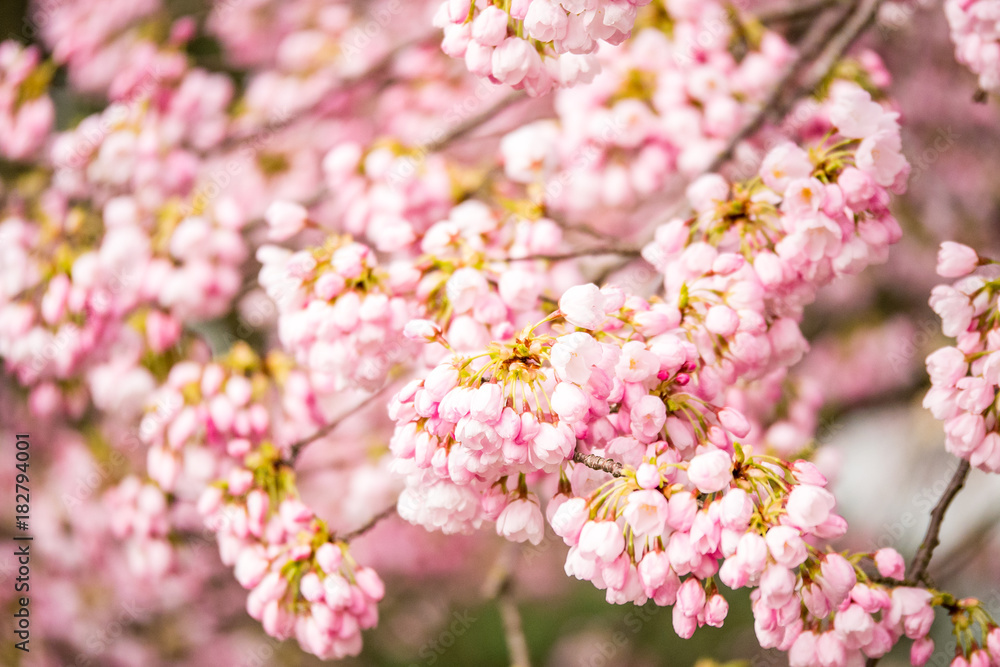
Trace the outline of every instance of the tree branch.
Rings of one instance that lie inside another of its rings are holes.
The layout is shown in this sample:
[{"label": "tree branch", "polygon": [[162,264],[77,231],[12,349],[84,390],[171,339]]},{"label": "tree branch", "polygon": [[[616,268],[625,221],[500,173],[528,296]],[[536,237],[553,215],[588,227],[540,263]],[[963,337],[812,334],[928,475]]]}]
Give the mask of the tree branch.
[{"label": "tree branch", "polygon": [[337,428],[343,421],[352,416],[360,410],[370,405],[377,398],[383,394],[393,383],[389,383],[362,401],[349,411],[316,431],[289,446],[289,454],[286,463],[293,466],[304,447],[313,442],[327,435]]},{"label": "tree branch", "polygon": [[803,2],[793,2],[784,6],[765,9],[751,13],[757,20],[764,24],[769,24],[796,21],[804,18],[808,18],[830,7],[843,3],[843,0],[814,0]]},{"label": "tree branch", "polygon": [[464,136],[492,118],[498,113],[514,103],[528,97],[523,91],[516,91],[506,96],[497,103],[475,116],[458,125],[442,137],[423,146],[422,150],[425,154],[439,151],[452,142]]},{"label": "tree branch", "polygon": [[337,538],[347,542],[366,533],[383,520],[390,517],[396,513],[396,504],[393,504],[380,512],[362,526],[355,530],[344,534]]},{"label": "tree branch", "polygon": [[593,454],[585,455],[577,450],[572,459],[575,462],[583,465],[594,470],[605,472],[610,474],[614,477],[623,477],[622,471],[624,464],[620,462]]},{"label": "tree branch", "polygon": [[942,522],[946,512],[954,498],[963,487],[970,470],[970,465],[967,460],[962,459],[942,496],[932,511],[929,525],[922,543],[911,565],[908,581],[913,584],[919,584],[925,576],[934,551],[939,543],[939,534]]},{"label": "tree branch", "polygon": [[587,248],[563,253],[530,255],[522,257],[507,257],[487,258],[491,261],[506,261],[510,262],[521,261],[541,260],[548,261],[561,261],[591,256],[612,255],[635,258],[641,256],[641,249],[633,248],[605,248],[597,247],[595,248]]},{"label": "tree branch", "polygon": [[[875,19],[878,8],[883,0],[853,0],[846,8],[820,15],[812,25],[800,43],[798,56],[786,69],[778,83],[768,96],[757,114],[734,135],[723,150],[710,165],[706,173],[715,172],[730,159],[740,143],[756,133],[770,117],[782,118],[794,102],[804,95],[812,93],[842,56]],[[796,86],[799,76],[807,70],[809,74],[803,83]],[[823,21],[824,16],[833,17]]]},{"label": "tree branch", "polygon": [[513,593],[513,562],[517,556],[515,544],[507,543],[488,575],[483,587],[484,596],[496,600],[500,612],[512,667],[530,667],[530,654],[523,630],[523,625]]}]

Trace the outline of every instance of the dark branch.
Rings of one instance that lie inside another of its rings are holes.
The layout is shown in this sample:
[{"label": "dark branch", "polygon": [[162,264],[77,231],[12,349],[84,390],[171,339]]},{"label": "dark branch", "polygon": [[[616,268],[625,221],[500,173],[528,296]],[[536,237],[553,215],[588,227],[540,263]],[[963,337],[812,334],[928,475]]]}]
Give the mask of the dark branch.
[{"label": "dark branch", "polygon": [[337,428],[343,421],[357,413],[360,410],[370,405],[377,398],[382,395],[391,384],[391,383],[377,391],[350,410],[335,420],[322,427],[310,435],[290,445],[288,458],[286,462],[290,465],[294,465],[303,448],[309,444],[327,435]]},{"label": "dark branch", "polygon": [[830,7],[841,4],[844,0],[813,0],[804,2],[794,2],[784,6],[765,9],[753,13],[753,16],[763,24],[784,23],[812,17],[816,14]]},{"label": "dark branch", "polygon": [[572,460],[589,468],[610,474],[614,477],[619,477],[623,476],[622,469],[625,467],[623,463],[606,458],[593,454],[585,455],[578,451],[575,452]]},{"label": "dark branch", "polygon": [[464,136],[492,118],[512,104],[526,98],[526,94],[521,91],[517,91],[506,96],[497,103],[475,116],[458,125],[441,138],[422,146],[422,151],[426,153],[438,152],[452,142]]},{"label": "dark branch", "polygon": [[491,258],[491,261],[528,261],[533,260],[556,261],[561,261],[581,258],[591,256],[612,255],[635,258],[641,256],[641,250],[634,248],[606,248],[599,247],[595,248],[587,248],[564,253],[552,254],[531,255],[522,257]]},{"label": "dark branch", "polygon": [[391,516],[396,513],[396,504],[391,505],[376,515],[361,527],[355,530],[340,536],[339,539],[349,541],[366,533],[383,520]]},{"label": "dark branch", "polygon": [[[706,172],[714,172],[729,160],[740,143],[753,135],[771,118],[781,119],[798,99],[814,91],[828,74],[836,63],[857,39],[874,21],[878,8],[883,0],[855,0],[845,7],[820,15],[800,42],[798,56],[788,67],[755,116],[742,127],[708,168]],[[808,70],[808,75],[802,83],[798,84],[800,76]]]},{"label": "dark branch", "polygon": [[939,542],[939,534],[942,522],[946,512],[954,498],[963,487],[970,470],[969,461],[962,459],[941,498],[932,511],[929,525],[922,543],[912,563],[908,578],[909,583],[917,584],[923,580],[930,563],[933,553]]}]

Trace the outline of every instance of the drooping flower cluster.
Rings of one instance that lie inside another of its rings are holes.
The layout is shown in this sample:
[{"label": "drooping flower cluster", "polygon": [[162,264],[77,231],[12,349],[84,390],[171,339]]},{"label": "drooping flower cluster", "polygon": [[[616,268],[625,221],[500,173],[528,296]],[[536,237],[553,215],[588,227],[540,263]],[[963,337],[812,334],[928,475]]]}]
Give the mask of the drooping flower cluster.
[{"label": "drooping flower cluster", "polygon": [[1000,91],[1000,3],[995,0],[946,0],[944,8],[951,31],[951,38],[955,46],[955,54],[958,61],[966,66],[979,77],[979,85],[981,89],[994,93]]},{"label": "drooping flower cluster", "polygon": [[442,2],[435,17],[435,25],[444,29],[443,51],[454,58],[462,58],[472,73],[526,92],[534,96],[543,95],[555,88],[590,81],[596,71],[597,63],[589,54],[594,53],[601,42],[618,45],[630,36],[640,7],[647,6],[651,0],[531,0],[502,5],[485,0],[448,0]]},{"label": "drooping flower cluster", "polygon": [[356,564],[345,543],[331,536],[324,522],[296,497],[294,475],[291,469],[277,461],[275,451],[266,447],[247,459],[251,468],[234,468],[221,485],[207,488],[199,501],[199,510],[205,518],[207,526],[216,532],[223,564],[234,566],[237,581],[250,592],[247,601],[247,613],[261,622],[266,632],[279,639],[296,638],[303,649],[325,659],[357,655],[362,647],[361,630],[373,627],[378,621],[377,604],[384,596],[384,585],[375,570]]},{"label": "drooping flower cluster", "polygon": [[[944,242],[939,253],[938,272],[944,278],[961,278],[952,285],[939,285],[932,291],[930,305],[941,318],[944,335],[957,338],[956,345],[940,348],[927,357],[926,363],[932,386],[924,400],[924,406],[938,419],[944,421],[945,445],[949,452],[966,460],[984,471],[1000,473],[1000,437],[998,433],[997,388],[1000,384],[1000,323],[998,319],[997,295],[1000,291],[1000,274],[994,261],[979,258],[973,248],[952,242]],[[980,264],[986,265],[979,271],[975,271]]]},{"label": "drooping flower cluster", "polygon": [[[748,422],[738,412],[710,404],[711,395],[686,389],[698,364],[697,350],[686,338],[679,310],[660,303],[651,304],[613,288],[602,291],[592,284],[569,289],[560,300],[560,309],[547,319],[520,332],[511,343],[492,343],[483,354],[447,356],[424,380],[411,381],[393,400],[390,414],[398,423],[391,445],[398,471],[411,476],[398,506],[404,518],[448,532],[466,529],[483,518],[496,519],[507,505],[506,490],[517,488],[517,498],[526,498],[526,477],[557,471],[574,456],[579,440],[593,447],[609,447],[628,464],[639,458],[650,444],[668,439],[676,450],[690,455],[701,441],[724,448],[730,445],[730,432],[745,436]],[[449,501],[467,509],[440,526],[428,501],[436,487],[440,496],[451,488]],[[562,321],[569,331],[559,336],[542,330],[553,321]],[[482,515],[472,499],[482,495]]]},{"label": "drooping flower cluster", "polygon": [[[188,485],[192,479],[203,485],[225,475],[233,461],[241,461],[267,441],[286,445],[324,423],[323,415],[316,401],[315,393],[301,371],[289,370],[287,361],[278,353],[261,361],[245,343],[237,343],[225,358],[215,362],[203,363],[193,360],[181,361],[173,366],[165,383],[151,396],[149,408],[138,430],[148,447],[148,474],[165,490],[174,492],[181,478]],[[284,391],[280,406],[273,405],[278,377]],[[274,413],[280,411],[280,420]]]}]

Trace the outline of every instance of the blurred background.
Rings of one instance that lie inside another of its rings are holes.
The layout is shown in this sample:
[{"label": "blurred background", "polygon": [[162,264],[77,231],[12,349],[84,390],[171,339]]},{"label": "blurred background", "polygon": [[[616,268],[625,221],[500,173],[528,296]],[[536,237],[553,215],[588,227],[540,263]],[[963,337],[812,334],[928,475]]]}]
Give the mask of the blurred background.
[{"label": "blurred background", "polygon": [[[940,240],[959,240],[990,256],[1000,245],[1000,115],[996,98],[976,100],[976,77],[955,62],[941,5],[930,3],[885,3],[879,23],[863,41],[881,56],[892,77],[887,96],[897,103],[904,129],[904,150],[913,168],[908,192],[892,204],[906,234],[886,264],[831,286],[808,311],[804,326],[813,347],[797,373],[813,379],[823,399],[816,460],[833,482],[840,510],[852,528],[840,549],[869,550],[891,545],[910,558],[922,539],[929,513],[954,471],[956,461],[944,452],[942,427],[919,405],[928,386],[923,359],[946,341],[926,300],[935,283],[935,256]],[[748,601],[743,592],[727,595],[731,608],[724,629],[702,628],[691,641],[675,637],[668,609],[606,605],[602,590],[562,575],[565,546],[550,532],[540,546],[511,547],[488,531],[476,536],[432,536],[393,517],[357,541],[357,556],[384,575],[388,592],[378,628],[366,633],[363,654],[342,664],[402,667],[442,665],[509,665],[501,617],[490,588],[508,569],[534,665],[594,667],[747,664],[757,667],[787,664],[783,655],[758,649]],[[144,581],[125,572],[107,534],[79,535],[65,521],[66,512],[74,513],[74,526],[100,522],[99,494],[122,474],[82,432],[58,423],[38,423],[32,432],[34,455],[48,477],[35,483],[34,641],[30,658],[12,650],[7,632],[0,648],[0,663],[12,665],[320,665],[292,641],[278,642],[266,636],[244,610],[245,594],[218,561],[216,546],[203,534],[178,545],[189,572],[163,583]],[[941,588],[981,598],[997,618],[1000,603],[1000,483],[975,469],[949,512],[930,574]],[[220,10],[195,0],[169,1],[133,22],[141,32],[185,14],[197,18],[197,34],[184,49],[203,68],[231,76],[238,89],[245,84],[242,64],[225,60],[224,30],[207,18]],[[8,0],[0,3],[0,36],[52,48],[39,40],[39,18],[59,11],[60,0],[36,3]],[[68,128],[106,104],[101,95],[71,90],[65,69],[59,69],[51,89],[59,129]],[[302,464],[303,494],[320,508],[343,480],[329,473],[330,459],[320,446]],[[33,423],[17,387],[6,376],[0,389],[4,443],[18,419]],[[15,564],[8,548],[0,556],[0,599],[8,603]],[[356,437],[374,437],[367,429],[384,429],[384,416],[360,416]],[[908,664],[908,641],[882,662],[883,666]],[[519,111],[519,118],[542,117],[550,113],[544,101]],[[7,501],[0,508],[0,539],[9,540],[9,521]],[[216,336],[234,321],[224,318],[205,326],[206,335]],[[805,27],[794,21],[777,27],[793,40]],[[487,133],[467,151],[485,151],[497,138]],[[947,622],[936,624],[938,646],[949,646]],[[929,664],[944,665],[951,658],[939,651]],[[16,167],[0,162],[0,174],[10,178]],[[103,569],[90,577],[95,552]],[[366,509],[377,510],[383,501],[374,497]],[[263,15],[267,0],[252,0]],[[260,49],[271,49],[263,29]],[[782,4],[759,2],[751,10]]]}]

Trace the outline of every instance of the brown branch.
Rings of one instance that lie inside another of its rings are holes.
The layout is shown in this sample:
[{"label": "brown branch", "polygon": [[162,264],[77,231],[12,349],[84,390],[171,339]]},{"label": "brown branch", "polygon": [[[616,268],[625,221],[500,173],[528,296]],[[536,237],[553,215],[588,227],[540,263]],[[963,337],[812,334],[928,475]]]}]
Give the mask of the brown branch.
[{"label": "brown branch", "polygon": [[509,262],[538,260],[543,261],[562,261],[592,256],[613,255],[635,258],[641,256],[641,249],[631,248],[587,248],[563,253],[530,255],[522,257],[504,257],[488,258],[488,261],[502,261]]},{"label": "brown branch", "polygon": [[843,0],[813,0],[809,2],[793,2],[784,6],[764,9],[751,13],[757,20],[764,24],[784,23],[811,17],[820,12],[835,5],[842,4]]},{"label": "brown branch", "polygon": [[344,534],[337,538],[347,542],[366,533],[383,520],[395,514],[397,507],[395,503],[380,512],[362,526],[355,530]]},{"label": "brown branch", "polygon": [[523,629],[523,625],[513,592],[513,561],[517,558],[516,545],[508,543],[503,549],[496,562],[488,574],[482,589],[485,597],[496,600],[500,612],[509,653],[511,667],[530,667],[530,654]]},{"label": "brown branch", "polygon": [[[944,516],[953,499],[963,487],[970,470],[970,463],[966,460],[962,459],[942,496],[931,512],[931,520],[921,545],[912,563],[908,579],[901,585],[910,586],[918,586],[927,579],[926,572],[935,549],[939,543],[939,533]],[[874,667],[879,663],[879,658],[869,658],[866,662],[866,667]]]},{"label": "brown branch", "polygon": [[940,581],[949,579],[966,566],[973,559],[984,554],[984,547],[994,536],[998,527],[1000,527],[1000,512],[995,512],[980,520],[963,538],[943,555],[939,557],[939,565],[936,569],[937,574],[936,579]]},{"label": "brown branch", "polygon": [[923,580],[935,549],[939,543],[939,533],[944,516],[953,499],[963,487],[970,470],[970,463],[966,460],[962,459],[942,496],[932,511],[930,523],[925,534],[923,541],[911,565],[908,581],[913,584],[917,584]]},{"label": "brown branch", "polygon": [[232,135],[224,140],[218,148],[225,150],[233,148],[246,141],[254,140],[265,132],[272,132],[287,128],[295,123],[304,119],[310,114],[320,110],[331,94],[341,90],[368,82],[373,78],[386,72],[396,58],[405,50],[436,38],[439,33],[436,31],[397,45],[370,66],[361,72],[346,78],[340,82],[337,91],[331,91],[312,104],[298,111],[292,116],[277,123],[271,124],[263,130],[255,130]]},{"label": "brown branch", "polygon": [[383,394],[393,384],[389,383],[362,401],[349,411],[331,422],[322,427],[315,432],[293,443],[289,448],[289,454],[285,463],[289,465],[293,466],[304,447],[313,442],[327,435],[337,428],[343,421],[352,416],[360,410],[370,405],[377,398]]},{"label": "brown branch", "polygon": [[[800,42],[798,56],[786,69],[758,112],[731,139],[705,172],[715,172],[731,159],[735,150],[741,142],[755,134],[771,117],[782,118],[797,99],[814,91],[845,52],[872,23],[883,0],[853,0],[846,8],[820,15]],[[796,85],[800,77],[807,69],[809,73],[804,83]]]},{"label": "brown branch", "polygon": [[425,154],[439,151],[452,142],[466,135],[514,103],[527,98],[526,94],[522,91],[517,91],[506,96],[498,102],[481,113],[459,124],[441,138],[431,142],[421,147],[421,152]]},{"label": "brown branch", "polygon": [[623,477],[622,471],[624,464],[609,458],[605,458],[598,455],[592,454],[585,455],[577,450],[573,456],[572,460],[594,470],[605,472],[615,477]]}]

